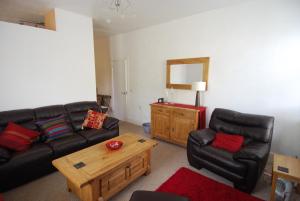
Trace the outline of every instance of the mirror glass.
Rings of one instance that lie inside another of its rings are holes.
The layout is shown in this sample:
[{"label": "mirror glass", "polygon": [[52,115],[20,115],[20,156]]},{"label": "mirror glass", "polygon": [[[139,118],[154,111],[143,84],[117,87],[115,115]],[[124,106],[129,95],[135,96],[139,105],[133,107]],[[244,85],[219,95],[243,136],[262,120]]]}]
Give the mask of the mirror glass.
[{"label": "mirror glass", "polygon": [[195,82],[206,82],[206,89],[207,91],[208,81],[209,61],[209,57],[197,57],[199,58],[195,58],[177,59],[167,60],[166,71],[166,87],[169,88],[178,89],[191,90],[192,88],[192,83]]},{"label": "mirror glass", "polygon": [[194,82],[198,82],[203,81],[203,68],[204,68],[203,64],[199,63],[195,63],[197,64],[174,64],[170,66],[170,80],[172,84],[191,84]]}]

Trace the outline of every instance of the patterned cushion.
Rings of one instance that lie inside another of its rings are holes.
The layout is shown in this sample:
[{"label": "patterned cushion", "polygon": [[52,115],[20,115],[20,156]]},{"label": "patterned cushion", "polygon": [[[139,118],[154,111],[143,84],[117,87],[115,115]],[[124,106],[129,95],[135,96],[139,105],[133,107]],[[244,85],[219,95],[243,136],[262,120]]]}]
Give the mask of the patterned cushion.
[{"label": "patterned cushion", "polygon": [[0,146],[16,151],[23,151],[29,148],[33,141],[38,137],[40,133],[23,127],[12,122],[9,122],[2,134],[0,134]]},{"label": "patterned cushion", "polygon": [[88,110],[87,116],[86,117],[83,123],[82,127],[86,127],[90,128],[101,129],[104,121],[107,116],[107,114],[102,113],[91,110]]},{"label": "patterned cushion", "polygon": [[52,140],[68,136],[73,135],[72,129],[71,128],[67,123],[64,115],[60,115],[60,116],[46,120],[36,122],[42,131],[44,136],[46,136],[46,142],[52,141]]}]

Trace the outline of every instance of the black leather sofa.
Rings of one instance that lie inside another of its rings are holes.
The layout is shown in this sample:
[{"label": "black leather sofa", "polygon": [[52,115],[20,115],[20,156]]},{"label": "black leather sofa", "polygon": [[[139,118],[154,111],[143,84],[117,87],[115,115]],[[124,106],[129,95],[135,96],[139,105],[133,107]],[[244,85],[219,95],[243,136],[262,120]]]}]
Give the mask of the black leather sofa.
[{"label": "black leather sofa", "polygon": [[8,122],[11,121],[30,129],[35,130],[39,130],[35,123],[36,121],[48,119],[64,114],[67,118],[73,129],[74,135],[48,142],[49,143],[39,142],[34,143],[29,150],[22,152],[12,152],[0,146],[0,155],[5,155],[11,158],[6,162],[0,161],[0,191],[2,192],[18,186],[52,172],[56,170],[55,169],[50,162],[55,159],[81,149],[109,139],[110,139],[119,135],[119,131],[118,120],[111,117],[107,117],[103,125],[103,129],[86,129],[82,130],[81,126],[89,108],[97,111],[101,110],[96,102],[77,102],[64,105],[57,105],[42,107],[34,109],[25,109],[0,112],[0,132],[5,129]]},{"label": "black leather sofa", "polygon": [[[253,191],[258,179],[263,171],[267,161],[270,150],[273,131],[274,117],[241,113],[225,109],[218,108],[213,111],[208,128],[202,130],[192,131],[189,136],[187,146],[187,155],[189,163],[193,166],[199,169],[203,167],[224,177],[233,182],[235,187],[240,190],[249,193]],[[211,144],[214,139],[216,132],[221,132],[233,134],[239,134],[244,136],[245,140],[242,148],[239,152],[231,153],[224,150],[213,147]]]}]

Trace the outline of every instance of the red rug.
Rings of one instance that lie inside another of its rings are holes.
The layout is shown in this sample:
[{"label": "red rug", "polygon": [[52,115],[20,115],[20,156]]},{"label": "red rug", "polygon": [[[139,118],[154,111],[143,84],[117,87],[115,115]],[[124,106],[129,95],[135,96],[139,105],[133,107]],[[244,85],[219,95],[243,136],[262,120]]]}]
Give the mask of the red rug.
[{"label": "red rug", "polygon": [[182,167],[178,171],[159,187],[156,191],[173,193],[179,195],[187,197],[192,201],[262,201],[262,200],[254,197],[246,193],[240,191],[231,187],[213,180],[186,168]]}]

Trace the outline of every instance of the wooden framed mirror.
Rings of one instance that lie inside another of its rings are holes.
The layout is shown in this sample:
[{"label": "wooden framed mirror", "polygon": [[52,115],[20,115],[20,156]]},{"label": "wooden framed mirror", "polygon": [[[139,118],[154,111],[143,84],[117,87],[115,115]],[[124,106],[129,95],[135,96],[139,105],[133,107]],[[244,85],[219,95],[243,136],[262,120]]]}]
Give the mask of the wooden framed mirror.
[{"label": "wooden framed mirror", "polygon": [[209,57],[202,57],[198,58],[193,58],[181,59],[167,60],[166,81],[166,87],[168,88],[179,89],[191,90],[192,88],[192,83],[195,82],[206,82],[206,88],[207,90],[208,82],[209,61]]}]

